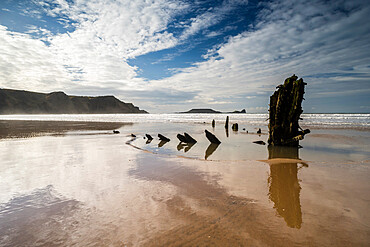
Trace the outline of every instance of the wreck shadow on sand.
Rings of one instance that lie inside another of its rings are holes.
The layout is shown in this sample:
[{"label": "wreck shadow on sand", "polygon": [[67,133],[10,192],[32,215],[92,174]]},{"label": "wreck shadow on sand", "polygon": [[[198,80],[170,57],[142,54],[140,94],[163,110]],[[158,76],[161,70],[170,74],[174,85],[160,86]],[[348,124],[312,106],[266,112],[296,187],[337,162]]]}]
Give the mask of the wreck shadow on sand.
[{"label": "wreck shadow on sand", "polygon": [[213,154],[218,147],[220,145],[215,143],[210,143],[210,144],[206,150],[205,155],[205,160],[207,160],[207,158]]},{"label": "wreck shadow on sand", "polygon": [[[268,180],[269,190],[268,197],[274,203],[274,207],[279,215],[284,218],[287,225],[292,228],[300,229],[302,224],[302,214],[300,200],[300,195],[301,187],[298,178],[298,169],[309,166],[303,162],[299,162],[299,156],[298,147],[268,146],[269,157],[269,161],[273,159],[288,159],[285,161],[269,163],[270,167],[270,172]],[[300,163],[303,167],[298,167]],[[291,162],[287,160],[291,158]]]}]

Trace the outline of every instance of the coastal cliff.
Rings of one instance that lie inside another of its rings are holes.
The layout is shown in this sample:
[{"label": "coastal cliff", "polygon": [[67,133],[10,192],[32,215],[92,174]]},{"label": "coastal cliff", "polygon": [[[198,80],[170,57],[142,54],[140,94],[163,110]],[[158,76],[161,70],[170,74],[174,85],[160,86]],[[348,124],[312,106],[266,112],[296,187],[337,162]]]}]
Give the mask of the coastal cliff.
[{"label": "coastal cliff", "polygon": [[0,89],[0,114],[81,114],[126,113],[147,113],[146,111],[142,110],[130,103],[125,103],[112,96],[84,97],[86,96],[71,96],[67,95],[63,92],[41,93],[20,90],[4,89]]}]

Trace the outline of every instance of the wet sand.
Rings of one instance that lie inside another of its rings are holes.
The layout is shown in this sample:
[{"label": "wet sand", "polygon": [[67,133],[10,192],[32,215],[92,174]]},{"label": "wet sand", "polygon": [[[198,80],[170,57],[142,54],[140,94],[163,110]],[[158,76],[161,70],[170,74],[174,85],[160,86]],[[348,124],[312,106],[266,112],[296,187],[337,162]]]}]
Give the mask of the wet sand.
[{"label": "wet sand", "polygon": [[71,121],[37,121],[25,120],[27,121],[19,120],[0,120],[0,139],[7,138],[23,138],[40,136],[45,135],[56,135],[65,133],[69,131],[90,130],[111,130],[120,128],[124,125],[131,125],[126,123],[104,122],[93,122]]},{"label": "wet sand", "polygon": [[[370,244],[370,218],[368,214],[370,198],[369,142],[356,137],[369,134],[353,132],[317,131],[301,143],[304,149],[283,149],[251,144],[257,138],[266,139],[267,135],[248,135],[242,132],[225,134],[223,129],[213,130],[224,142],[205,159],[209,143],[202,138],[204,128],[210,126],[144,124],[122,125],[115,123],[46,123],[1,121],[2,126],[13,126],[7,130],[1,129],[0,149],[0,246],[235,246],[365,246]],[[186,130],[199,141],[187,151],[177,149],[178,141],[174,139],[174,134]],[[157,140],[145,145],[144,130],[150,130],[154,133],[162,133],[171,138],[170,142],[159,148]],[[119,129],[122,134],[111,134],[113,129]],[[131,132],[137,134],[136,140],[130,137]],[[132,148],[127,141],[139,148]],[[243,151],[245,155],[237,155]]]}]

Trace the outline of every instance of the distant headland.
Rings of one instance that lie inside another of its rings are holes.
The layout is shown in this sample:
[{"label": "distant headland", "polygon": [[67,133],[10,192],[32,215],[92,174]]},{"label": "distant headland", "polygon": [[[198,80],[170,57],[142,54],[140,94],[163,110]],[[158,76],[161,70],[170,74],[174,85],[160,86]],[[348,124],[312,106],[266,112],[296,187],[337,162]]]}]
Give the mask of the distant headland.
[{"label": "distant headland", "polygon": [[119,100],[113,96],[100,96],[96,97],[78,96],[71,96],[67,95],[63,92],[41,93],[20,90],[4,89],[0,89],[0,114],[97,114],[130,113],[148,113],[144,110],[142,110],[130,103],[126,103]]},{"label": "distant headland", "polygon": [[247,110],[243,109],[240,111],[234,110],[236,111],[230,112],[224,112],[218,111],[211,109],[203,108],[199,108],[201,109],[192,109],[188,111],[184,112],[177,112],[180,113],[184,114],[199,113],[204,113],[213,114],[222,113],[220,114],[224,113],[231,114],[246,113],[246,111]]}]

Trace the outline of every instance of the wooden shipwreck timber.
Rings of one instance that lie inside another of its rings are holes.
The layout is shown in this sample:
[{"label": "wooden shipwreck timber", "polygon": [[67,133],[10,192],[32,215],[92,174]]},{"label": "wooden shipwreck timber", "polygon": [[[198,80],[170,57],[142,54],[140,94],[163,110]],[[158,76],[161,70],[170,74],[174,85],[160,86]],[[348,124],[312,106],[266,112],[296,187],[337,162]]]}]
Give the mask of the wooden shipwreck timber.
[{"label": "wooden shipwreck timber", "polygon": [[[302,107],[305,85],[307,85],[303,80],[294,75],[285,80],[283,84],[276,86],[277,89],[270,98],[269,111],[269,122],[268,127],[269,129],[268,148],[271,158],[277,156],[285,157],[282,151],[287,152],[285,151],[293,150],[298,158],[298,153],[299,141],[304,139],[305,134],[311,133],[309,129],[303,130],[299,125],[300,116],[303,112]],[[183,150],[187,152],[198,142],[194,138],[187,133],[184,132],[183,134],[179,133],[176,136],[180,142],[177,146],[178,151]],[[210,143],[205,154],[205,159],[212,155],[221,143],[221,141],[212,133],[206,129],[204,134]],[[158,134],[158,139],[161,141],[157,144],[159,148],[164,146],[170,139],[162,134]],[[230,121],[229,116],[226,116],[225,126],[226,137],[229,137],[229,125]],[[151,135],[145,133],[144,139],[147,139],[146,144],[150,144],[153,139]],[[232,123],[232,130],[235,132],[239,131],[239,127],[238,123]],[[263,134],[261,128],[258,128],[258,130],[251,134],[258,134],[259,138]],[[257,140],[252,143],[262,145],[266,145],[265,141],[261,140]],[[214,131],[216,124],[214,119],[212,121],[212,127]],[[249,133],[243,127],[244,133]],[[132,133],[131,136],[137,138]]]},{"label": "wooden shipwreck timber", "polygon": [[310,133],[310,129],[303,130],[299,125],[300,116],[303,112],[301,104],[303,100],[304,90],[306,84],[301,77],[301,79],[294,75],[285,80],[284,84],[277,86],[277,91],[270,97],[269,120],[269,137],[268,142],[270,145],[281,146],[299,146],[299,140],[304,139],[304,135]]}]

